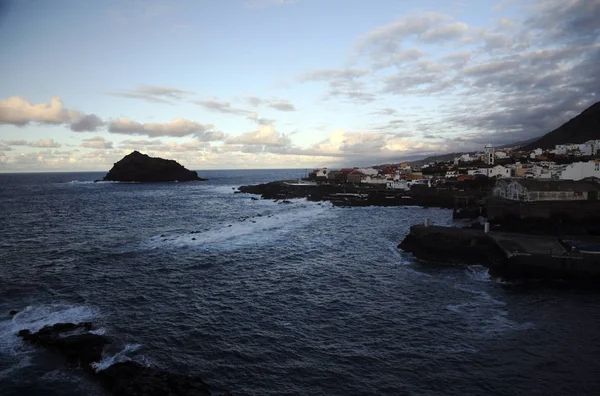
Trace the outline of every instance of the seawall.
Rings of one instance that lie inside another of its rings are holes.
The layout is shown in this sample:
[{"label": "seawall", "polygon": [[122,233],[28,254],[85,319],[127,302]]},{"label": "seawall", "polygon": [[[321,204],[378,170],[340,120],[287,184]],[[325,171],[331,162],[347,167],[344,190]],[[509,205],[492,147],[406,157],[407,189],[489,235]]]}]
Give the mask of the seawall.
[{"label": "seawall", "polygon": [[416,258],[429,261],[459,265],[467,265],[478,264],[488,267],[491,275],[507,279],[558,279],[584,281],[600,281],[600,255],[572,251],[557,237],[553,236],[495,232],[485,233],[480,230],[447,227],[416,225],[411,227],[410,232],[398,247],[413,254]]}]

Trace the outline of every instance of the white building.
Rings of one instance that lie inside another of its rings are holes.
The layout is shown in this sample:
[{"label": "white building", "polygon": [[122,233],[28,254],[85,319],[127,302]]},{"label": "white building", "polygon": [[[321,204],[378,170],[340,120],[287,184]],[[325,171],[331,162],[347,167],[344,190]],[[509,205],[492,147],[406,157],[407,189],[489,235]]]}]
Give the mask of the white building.
[{"label": "white building", "polygon": [[316,178],[321,179],[327,179],[328,175],[328,169],[326,168],[316,169],[315,172]]},{"label": "white building", "polygon": [[375,176],[380,172],[376,169],[372,168],[360,168],[362,169],[358,169],[358,171],[365,175],[370,176]]},{"label": "white building", "polygon": [[397,180],[393,181],[387,181],[386,184],[386,188],[389,189],[402,190],[406,191],[410,190],[410,186],[406,180]]},{"label": "white building", "polygon": [[496,151],[495,154],[496,159],[503,159],[507,158],[507,154],[505,152],[501,151]]},{"label": "white building", "polygon": [[543,154],[543,150],[540,148],[538,148],[534,150],[530,153],[530,158],[533,159],[535,159],[537,155],[538,156]]},{"label": "white building", "polygon": [[484,154],[484,163],[489,164],[487,165],[492,165],[494,164],[495,156],[495,150],[491,144],[487,144],[485,147]]},{"label": "white building", "polygon": [[446,171],[445,178],[456,178],[458,175],[458,171]]},{"label": "white building", "polygon": [[507,167],[505,167],[501,165],[497,165],[492,168],[488,168],[488,177],[506,178],[511,177],[511,169]]},{"label": "white building", "polygon": [[384,177],[372,176],[367,176],[361,179],[361,183],[372,184],[385,184],[389,181]]},{"label": "white building", "polygon": [[600,178],[600,160],[592,160],[585,162],[577,162],[567,165],[560,173],[559,179],[563,180],[580,180],[584,178],[591,177],[596,177]]}]

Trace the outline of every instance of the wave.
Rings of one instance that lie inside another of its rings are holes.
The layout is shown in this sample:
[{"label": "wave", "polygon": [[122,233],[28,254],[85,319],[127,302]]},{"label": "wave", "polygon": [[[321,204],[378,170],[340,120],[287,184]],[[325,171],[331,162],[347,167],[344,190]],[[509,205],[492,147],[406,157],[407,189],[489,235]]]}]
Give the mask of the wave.
[{"label": "wave", "polygon": [[178,248],[186,247],[228,249],[233,249],[251,244],[256,245],[263,245],[272,243],[289,233],[295,231],[321,219],[330,217],[335,215],[328,205],[307,204],[303,199],[291,204],[279,205],[269,202],[260,203],[259,206],[268,206],[273,209],[275,204],[280,207],[285,206],[285,209],[276,210],[266,210],[262,214],[252,217],[242,218],[236,221],[219,224],[208,230],[196,232],[188,232],[181,234],[156,236],[144,243],[145,247],[152,249],[169,247]]},{"label": "wave", "polygon": [[132,360],[127,354],[131,352],[135,352],[141,348],[141,344],[126,344],[122,350],[111,356],[104,357],[100,362],[90,364],[96,372],[98,372],[106,369],[112,365],[116,363]]},{"label": "wave", "polygon": [[50,305],[29,306],[19,312],[11,318],[0,321],[0,354],[10,357],[11,365],[10,367],[0,372],[0,379],[8,375],[12,375],[14,372],[30,365],[31,357],[35,352],[35,348],[22,342],[17,335],[20,330],[28,329],[34,332],[39,330],[45,326],[60,323],[70,322],[75,323],[89,321],[97,317],[98,313],[92,308],[87,306],[60,304],[48,304]]}]

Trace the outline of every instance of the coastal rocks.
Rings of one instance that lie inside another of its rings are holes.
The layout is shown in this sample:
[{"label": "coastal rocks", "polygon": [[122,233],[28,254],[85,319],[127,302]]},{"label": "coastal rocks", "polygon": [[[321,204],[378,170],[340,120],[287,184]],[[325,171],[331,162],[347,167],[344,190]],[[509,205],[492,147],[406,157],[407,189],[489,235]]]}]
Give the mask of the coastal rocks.
[{"label": "coastal rocks", "polygon": [[104,346],[110,342],[103,336],[86,332],[92,329],[91,323],[86,322],[77,324],[67,323],[59,323],[52,326],[47,326],[35,333],[32,333],[28,330],[22,330],[17,334],[25,341],[37,346],[54,349],[66,358],[69,362],[81,365],[86,366],[101,359]]},{"label": "coastal rocks", "polygon": [[199,178],[197,172],[188,170],[174,160],[170,160],[150,157],[137,151],[134,151],[116,163],[104,178],[103,181],[136,182],[162,182],[177,181],[181,182],[188,181],[198,181],[207,180]]},{"label": "coastal rocks", "polygon": [[208,387],[201,379],[173,373],[170,373],[144,366],[136,362],[130,361],[117,363],[98,373],[97,376],[104,388],[116,396],[145,395],[195,395],[199,396],[210,395]]},{"label": "coastal rocks", "polygon": [[90,322],[76,323],[59,323],[50,326],[46,326],[34,333],[26,329],[19,331],[18,336],[30,344],[54,351],[63,356],[69,363],[76,364],[83,368],[90,377],[95,380],[106,390],[116,396],[136,395],[141,396],[160,396],[164,395],[181,396],[201,396],[210,395],[209,387],[200,378],[173,373],[142,365],[136,362],[130,361],[116,363],[101,371],[96,371],[91,364],[101,361],[104,348],[109,342],[107,337],[90,332],[93,327]]},{"label": "coastal rocks", "polygon": [[11,316],[11,317],[16,315],[18,312],[17,310],[12,310],[9,312],[9,316]]}]

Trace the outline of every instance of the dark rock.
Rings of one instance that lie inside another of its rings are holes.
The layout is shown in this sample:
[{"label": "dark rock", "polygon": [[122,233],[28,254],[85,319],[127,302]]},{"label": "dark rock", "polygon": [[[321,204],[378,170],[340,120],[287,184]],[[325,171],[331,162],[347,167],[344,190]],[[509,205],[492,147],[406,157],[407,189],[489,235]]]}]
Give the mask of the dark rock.
[{"label": "dark rock", "polygon": [[195,241],[196,239],[197,238],[193,238],[191,239]]},{"label": "dark rock", "polygon": [[167,372],[131,361],[116,363],[101,371],[97,372],[92,368],[91,363],[100,361],[102,357],[102,352],[108,340],[103,336],[87,332],[93,327],[90,322],[76,324],[70,323],[59,323],[52,326],[47,326],[34,333],[26,329],[19,331],[18,335],[31,344],[56,351],[64,357],[68,362],[78,364],[107,391],[116,396],[127,396],[131,395],[144,396],[199,396],[210,395],[209,388],[200,378],[186,375]]},{"label": "dark rock", "polygon": [[80,324],[66,323],[60,323],[50,326],[46,326],[37,332],[32,334],[29,330],[21,330],[18,334],[24,340],[37,346],[49,348],[56,350],[70,362],[77,363],[81,365],[88,365],[94,362],[100,361],[102,356],[102,351],[108,340],[103,336],[91,333],[77,334],[63,336],[63,333],[68,333],[76,330],[87,331],[91,330],[92,327],[90,322],[78,323]]},{"label": "dark rock", "polygon": [[99,380],[103,387],[116,396],[145,395],[143,396],[182,395],[196,395],[201,396],[210,394],[208,387],[201,379],[180,374],[171,373],[144,366],[132,361],[115,363],[97,374]]},{"label": "dark rock", "polygon": [[19,312],[16,310],[11,310],[9,313],[10,316],[13,316],[17,314]]},{"label": "dark rock", "polygon": [[256,201],[260,199],[256,197],[251,197],[250,199]]},{"label": "dark rock", "polygon": [[197,172],[188,170],[178,163],[176,161],[150,157],[137,151],[134,151],[116,163],[104,178],[104,181],[140,182],[197,181],[205,180],[198,177]]}]

